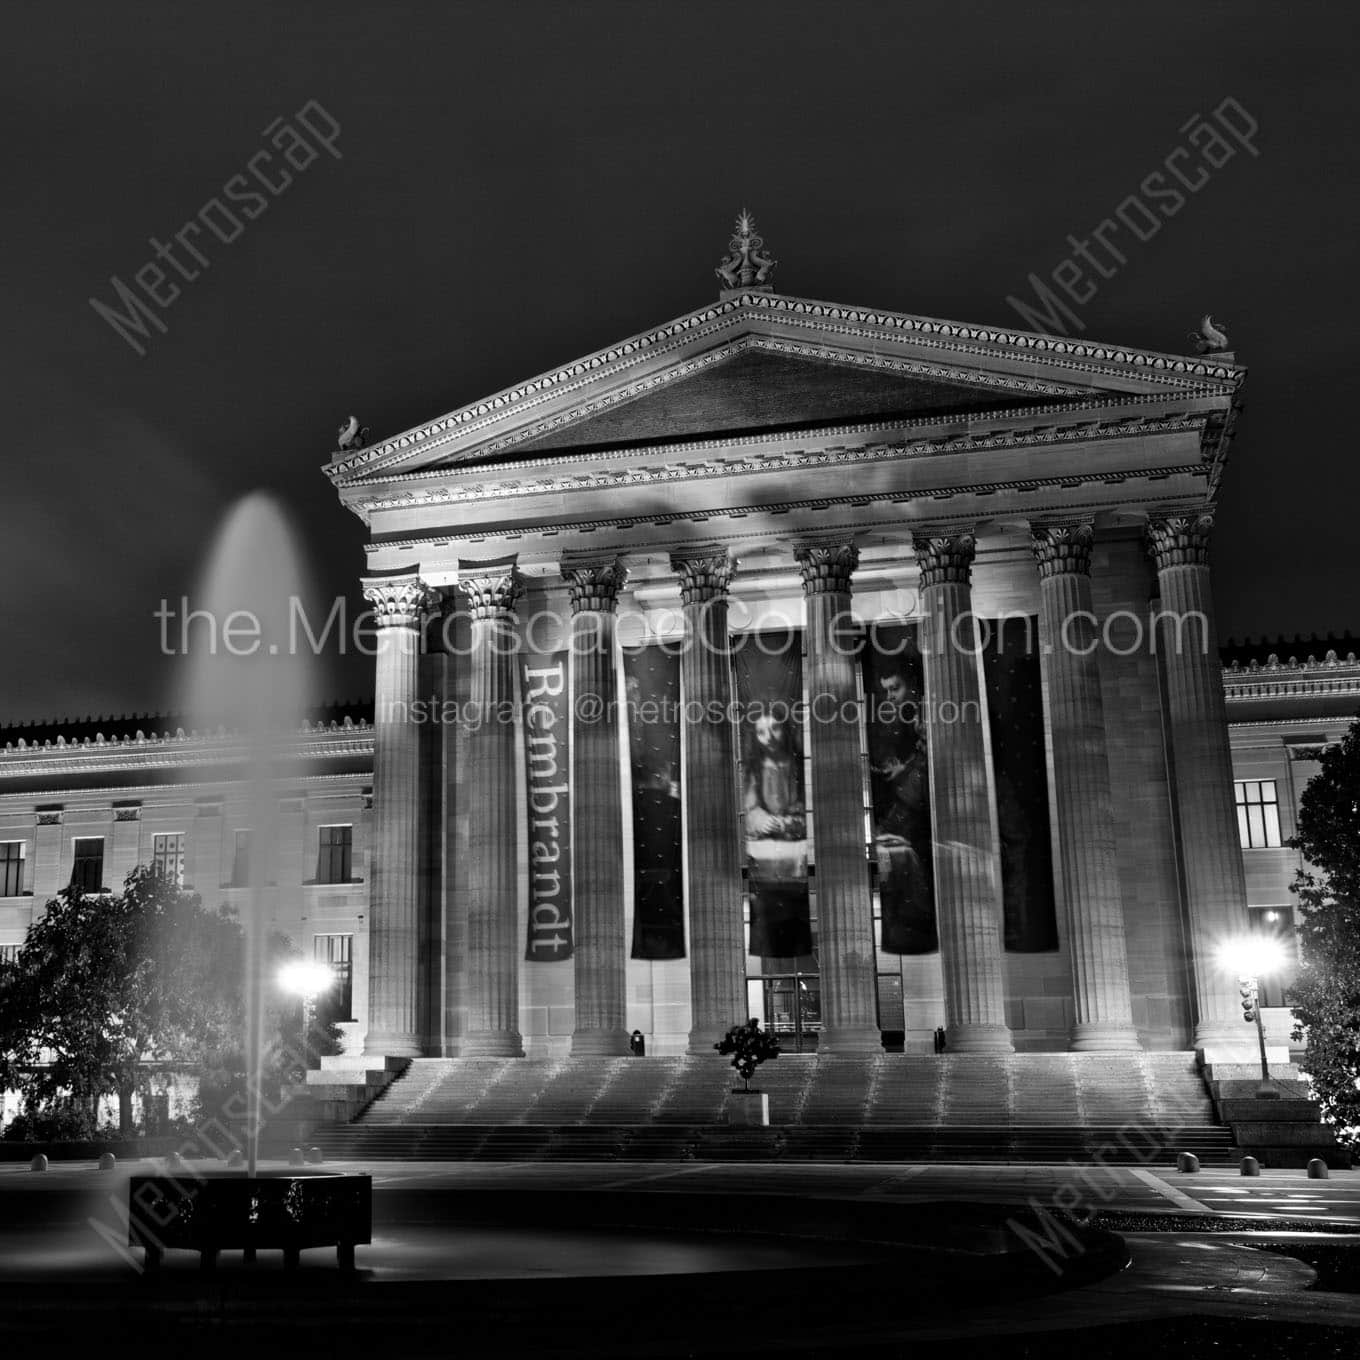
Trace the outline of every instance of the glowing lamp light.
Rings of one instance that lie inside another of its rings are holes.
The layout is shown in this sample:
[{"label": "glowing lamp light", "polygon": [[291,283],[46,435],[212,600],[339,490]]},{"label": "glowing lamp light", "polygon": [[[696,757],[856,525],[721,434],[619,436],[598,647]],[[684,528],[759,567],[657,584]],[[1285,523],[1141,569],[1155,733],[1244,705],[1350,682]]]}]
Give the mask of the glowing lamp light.
[{"label": "glowing lamp light", "polygon": [[335,973],[329,965],[314,960],[298,959],[289,962],[280,969],[278,976],[279,983],[284,990],[309,1001],[327,990],[335,981]]},{"label": "glowing lamp light", "polygon": [[1284,951],[1278,941],[1266,936],[1246,936],[1227,943],[1220,952],[1221,961],[1224,967],[1233,971],[1241,978],[1258,978],[1277,972],[1285,963]]}]

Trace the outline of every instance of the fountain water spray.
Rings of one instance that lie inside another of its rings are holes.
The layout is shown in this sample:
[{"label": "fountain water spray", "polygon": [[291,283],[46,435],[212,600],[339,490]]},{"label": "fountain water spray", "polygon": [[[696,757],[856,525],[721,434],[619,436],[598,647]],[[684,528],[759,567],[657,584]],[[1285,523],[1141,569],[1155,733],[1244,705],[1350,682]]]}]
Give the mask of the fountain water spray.
[{"label": "fountain water spray", "polygon": [[278,847],[278,784],[285,773],[289,742],[298,729],[308,704],[311,657],[295,653],[290,632],[294,601],[301,595],[303,580],[294,536],[277,502],[262,492],[244,497],[228,512],[208,560],[189,633],[188,690],[182,708],[201,731],[224,727],[245,750],[241,785],[247,794],[249,813],[249,905],[241,915],[245,939],[245,983],[248,1175],[256,1175],[259,1149],[265,1000],[269,982],[264,973],[268,931],[276,915]]}]

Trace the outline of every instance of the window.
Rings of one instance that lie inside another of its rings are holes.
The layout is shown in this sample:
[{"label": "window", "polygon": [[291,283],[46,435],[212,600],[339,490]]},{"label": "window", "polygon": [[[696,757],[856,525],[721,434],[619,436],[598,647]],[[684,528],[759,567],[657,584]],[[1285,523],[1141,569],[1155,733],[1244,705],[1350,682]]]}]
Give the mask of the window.
[{"label": "window", "polygon": [[176,885],[182,885],[184,870],[184,837],[182,833],[165,833],[153,835],[153,849],[152,864]]},{"label": "window", "polygon": [[1235,781],[1235,797],[1241,848],[1257,848],[1280,847],[1281,839],[1276,783],[1272,780]]},{"label": "window", "polygon": [[1265,937],[1277,942],[1284,962],[1278,972],[1264,975],[1258,980],[1262,1006],[1279,1007],[1286,1005],[1287,990],[1298,969],[1297,939],[1292,908],[1287,905],[1249,908],[1249,929],[1251,934]]},{"label": "window", "polygon": [[334,1022],[345,1022],[353,1020],[352,1007],[352,935],[345,934],[314,935],[314,959],[330,965],[335,974],[337,984],[322,999],[324,1018]]},{"label": "window", "polygon": [[250,885],[250,844],[251,832],[247,829],[238,829],[235,833],[234,852],[231,887],[245,887]]},{"label": "window", "polygon": [[23,891],[23,868],[25,843],[19,842],[0,842],[0,896],[6,897],[19,896]]},{"label": "window", "polygon": [[333,825],[319,827],[319,846],[316,879],[318,883],[345,883],[351,880],[352,846],[352,827],[348,825]]},{"label": "window", "polygon": [[19,954],[22,947],[19,943],[0,945],[0,966],[7,964],[17,964]]},{"label": "window", "polygon": [[71,886],[85,892],[103,892],[103,870],[104,842],[102,837],[74,838],[73,845],[74,853]]}]

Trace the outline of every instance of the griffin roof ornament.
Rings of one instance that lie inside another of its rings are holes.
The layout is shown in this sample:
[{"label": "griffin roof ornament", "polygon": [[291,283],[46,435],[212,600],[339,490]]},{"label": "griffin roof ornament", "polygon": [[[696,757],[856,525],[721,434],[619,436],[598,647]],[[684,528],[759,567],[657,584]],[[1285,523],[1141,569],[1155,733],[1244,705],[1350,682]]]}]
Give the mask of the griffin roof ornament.
[{"label": "griffin roof ornament", "polygon": [[349,452],[365,447],[369,437],[369,428],[361,426],[357,417],[350,415],[338,430],[337,452]]},{"label": "griffin roof ornament", "polygon": [[764,253],[764,240],[757,232],[754,220],[749,212],[744,208],[736,220],[734,236],[729,241],[728,254],[714,272],[724,284],[719,296],[726,297],[731,293],[749,290],[773,291],[771,280],[777,264],[776,260]]},{"label": "griffin roof ornament", "polygon": [[1213,320],[1211,314],[1204,314],[1196,331],[1190,332],[1190,338],[1195,342],[1197,354],[1212,354],[1227,353],[1230,349],[1229,337]]}]

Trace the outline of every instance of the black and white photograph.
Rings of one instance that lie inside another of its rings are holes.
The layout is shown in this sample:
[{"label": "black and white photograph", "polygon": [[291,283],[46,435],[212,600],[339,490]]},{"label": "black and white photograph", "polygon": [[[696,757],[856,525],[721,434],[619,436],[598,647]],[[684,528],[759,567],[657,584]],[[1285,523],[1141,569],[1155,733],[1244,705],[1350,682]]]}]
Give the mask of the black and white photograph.
[{"label": "black and white photograph", "polygon": [[236,0],[13,0],[0,15],[4,470],[0,557],[0,1351],[68,1356],[721,1357],[1341,1357],[1360,1348],[1360,479],[1348,414],[1360,303],[1360,16],[1334,0]]}]

